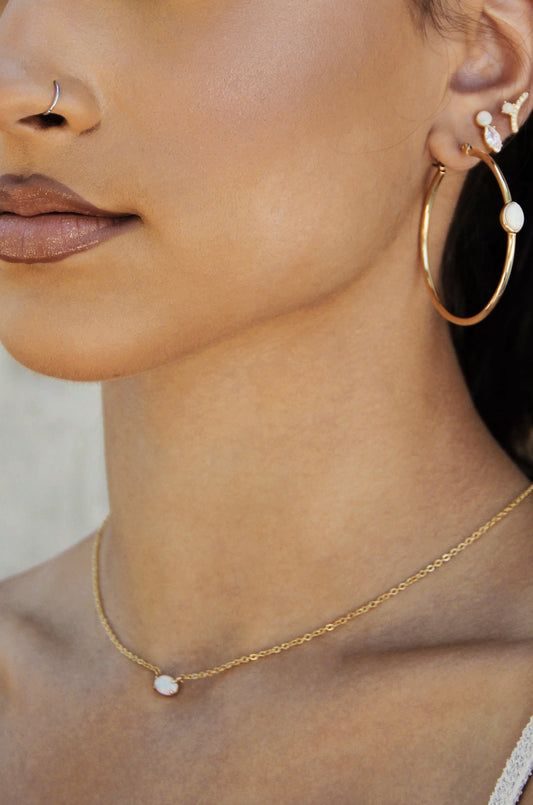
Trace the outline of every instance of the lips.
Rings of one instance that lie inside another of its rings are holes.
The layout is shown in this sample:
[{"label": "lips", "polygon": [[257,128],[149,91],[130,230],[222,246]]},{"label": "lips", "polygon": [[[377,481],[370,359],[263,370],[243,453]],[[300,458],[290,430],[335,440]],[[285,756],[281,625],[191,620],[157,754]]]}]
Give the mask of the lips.
[{"label": "lips", "polygon": [[28,179],[10,175],[0,177],[0,259],[10,262],[30,263],[58,261],[76,253],[90,249],[111,238],[124,232],[141,221],[138,216],[123,212],[102,209],[94,206],[65,186],[47,177],[34,174]]}]

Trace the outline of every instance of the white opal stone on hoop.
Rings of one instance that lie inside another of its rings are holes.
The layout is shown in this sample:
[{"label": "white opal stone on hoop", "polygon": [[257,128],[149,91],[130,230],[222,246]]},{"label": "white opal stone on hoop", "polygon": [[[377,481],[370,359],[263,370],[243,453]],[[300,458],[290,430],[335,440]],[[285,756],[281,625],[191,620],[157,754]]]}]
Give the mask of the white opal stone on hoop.
[{"label": "white opal stone on hoop", "polygon": [[501,136],[497,130],[492,124],[493,118],[490,112],[483,110],[478,113],[475,119],[478,126],[484,129],[484,139],[486,144],[489,149],[498,154],[502,149],[503,143]]},{"label": "white opal stone on hoop", "polygon": [[167,675],[158,675],[154,681],[154,689],[160,694],[164,696],[169,697],[176,695],[179,690],[179,684],[174,678]]},{"label": "white opal stone on hoop", "polygon": [[522,208],[516,201],[512,201],[505,205],[501,212],[500,219],[503,228],[509,233],[516,233],[520,232],[524,225],[525,221],[525,216]]}]

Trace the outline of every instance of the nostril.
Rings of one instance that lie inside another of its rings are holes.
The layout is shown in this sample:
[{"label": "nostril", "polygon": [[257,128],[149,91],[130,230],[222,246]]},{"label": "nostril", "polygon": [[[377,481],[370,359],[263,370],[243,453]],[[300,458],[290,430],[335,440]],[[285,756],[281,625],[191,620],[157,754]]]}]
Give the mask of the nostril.
[{"label": "nostril", "polygon": [[51,128],[59,128],[64,127],[67,123],[66,118],[60,115],[53,113],[47,115],[41,114],[29,116],[21,119],[19,123],[28,127],[41,130]]}]

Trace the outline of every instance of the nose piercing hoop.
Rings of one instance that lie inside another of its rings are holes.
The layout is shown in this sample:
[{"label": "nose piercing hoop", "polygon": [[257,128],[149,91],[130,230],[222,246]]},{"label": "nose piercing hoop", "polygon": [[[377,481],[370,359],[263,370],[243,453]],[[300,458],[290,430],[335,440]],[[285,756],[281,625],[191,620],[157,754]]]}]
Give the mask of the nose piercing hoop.
[{"label": "nose piercing hoop", "polygon": [[60,86],[58,82],[54,79],[54,96],[53,100],[51,104],[46,111],[41,114],[44,116],[51,114],[55,108],[58,102],[60,94]]}]

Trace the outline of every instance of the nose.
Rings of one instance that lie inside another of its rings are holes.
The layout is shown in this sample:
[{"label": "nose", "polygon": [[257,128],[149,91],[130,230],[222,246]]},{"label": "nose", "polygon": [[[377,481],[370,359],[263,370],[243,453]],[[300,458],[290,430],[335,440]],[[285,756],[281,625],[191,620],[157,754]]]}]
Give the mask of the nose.
[{"label": "nose", "polygon": [[[100,104],[89,86],[83,81],[63,71],[53,72],[53,67],[40,71],[38,78],[21,70],[18,65],[8,64],[0,57],[0,132],[21,137],[30,137],[45,130],[60,129],[73,135],[84,134],[94,129],[99,125],[101,118]],[[52,112],[45,114],[56,100]]]},{"label": "nose", "polygon": [[[10,0],[6,3],[0,2],[0,137],[5,134],[28,138],[43,137],[43,132],[62,132],[63,136],[79,135],[92,130],[100,124],[101,106],[86,77],[76,72],[77,52],[75,44],[80,35],[79,20],[74,14],[75,7],[60,0]],[[44,115],[54,100],[55,82],[59,83],[60,95],[51,115]]]}]

